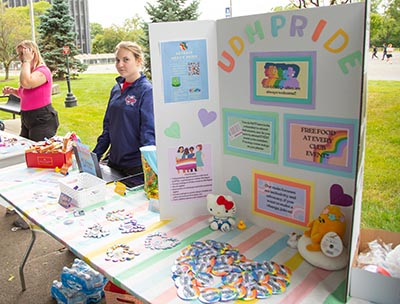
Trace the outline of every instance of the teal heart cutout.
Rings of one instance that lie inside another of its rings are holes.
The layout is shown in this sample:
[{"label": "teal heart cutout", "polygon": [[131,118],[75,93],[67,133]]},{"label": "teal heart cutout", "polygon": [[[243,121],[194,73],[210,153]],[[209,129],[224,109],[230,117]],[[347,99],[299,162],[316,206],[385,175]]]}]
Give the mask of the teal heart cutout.
[{"label": "teal heart cutout", "polygon": [[232,176],[230,180],[226,182],[226,185],[228,189],[234,193],[239,194],[241,194],[241,184],[239,180],[236,176]]},{"label": "teal heart cutout", "polygon": [[169,137],[174,138],[180,138],[180,127],[178,123],[176,122],[172,122],[170,126],[164,130],[164,134]]}]

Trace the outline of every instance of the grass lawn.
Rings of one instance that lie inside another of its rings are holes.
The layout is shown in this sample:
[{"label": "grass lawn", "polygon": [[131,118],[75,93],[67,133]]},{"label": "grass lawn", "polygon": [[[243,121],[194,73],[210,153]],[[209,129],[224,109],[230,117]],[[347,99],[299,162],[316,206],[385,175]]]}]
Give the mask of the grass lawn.
[{"label": "grass lawn", "polygon": [[362,227],[380,228],[382,229],[400,232],[400,151],[400,105],[399,101],[400,87],[400,81],[369,81],[368,86],[367,123],[366,146],[362,214]]},{"label": "grass lawn", "polygon": [[[397,99],[400,92],[400,81],[369,81],[368,85],[367,124],[366,149],[363,194],[362,219],[361,227],[377,228],[400,232],[400,180],[398,172],[400,172],[400,104]],[[81,140],[93,148],[102,129],[102,121],[107,103],[110,90],[115,81],[116,74],[83,74],[79,79],[71,81],[71,91],[77,99],[78,107],[66,108],[64,104],[66,94],[68,90],[66,81],[56,82],[60,85],[62,94],[53,95],[53,104],[59,112],[60,122],[59,135],[63,135],[70,131],[74,131],[80,136]],[[0,86],[8,85],[16,86],[18,79],[11,79],[6,82],[0,82]],[[11,114],[0,112],[0,119],[11,119]]]}]

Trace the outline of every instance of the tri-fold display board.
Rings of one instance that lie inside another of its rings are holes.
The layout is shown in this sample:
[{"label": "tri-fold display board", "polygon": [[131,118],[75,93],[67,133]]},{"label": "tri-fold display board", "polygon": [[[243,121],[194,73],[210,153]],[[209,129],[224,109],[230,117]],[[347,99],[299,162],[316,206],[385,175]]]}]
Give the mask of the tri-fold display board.
[{"label": "tri-fold display board", "polygon": [[150,42],[156,127],[160,214],[162,219],[207,214],[206,195],[210,193],[232,195],[237,206],[237,218],[286,233],[306,230],[308,223],[319,215],[325,206],[332,204],[340,205],[347,222],[346,246],[349,251],[349,257],[353,256],[360,221],[365,123],[366,71],[364,64],[367,32],[367,3],[351,4],[262,14],[211,21],[193,21],[150,24]]}]

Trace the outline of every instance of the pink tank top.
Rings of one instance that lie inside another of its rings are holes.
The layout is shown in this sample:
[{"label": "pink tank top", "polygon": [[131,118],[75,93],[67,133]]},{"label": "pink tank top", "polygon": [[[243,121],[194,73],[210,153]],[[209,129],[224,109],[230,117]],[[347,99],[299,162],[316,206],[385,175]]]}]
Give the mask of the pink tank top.
[{"label": "pink tank top", "polygon": [[37,67],[34,71],[39,71],[45,75],[47,82],[40,86],[32,89],[28,89],[20,87],[18,90],[18,94],[20,98],[21,102],[21,110],[25,111],[37,109],[51,104],[52,84],[52,78],[51,71],[46,66],[42,65]]}]

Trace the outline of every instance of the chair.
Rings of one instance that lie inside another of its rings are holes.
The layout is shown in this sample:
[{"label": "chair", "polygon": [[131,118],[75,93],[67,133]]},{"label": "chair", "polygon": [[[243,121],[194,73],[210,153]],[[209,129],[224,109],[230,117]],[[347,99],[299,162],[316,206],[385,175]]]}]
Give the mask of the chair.
[{"label": "chair", "polygon": [[14,114],[13,115],[13,119],[15,119],[15,115],[20,115],[21,113],[20,102],[20,98],[14,95],[10,94],[11,95],[6,95],[0,96],[0,98],[7,98],[7,99],[6,103],[1,103],[0,106],[0,110],[3,111]]}]

